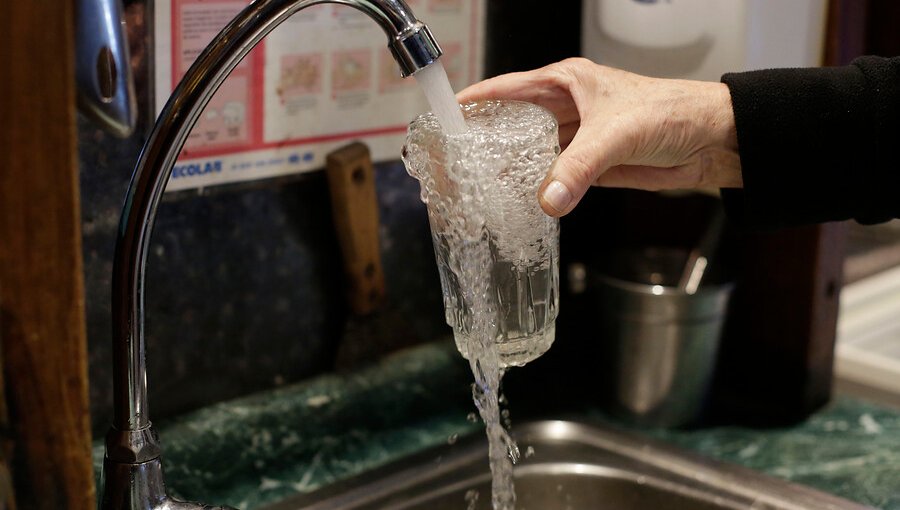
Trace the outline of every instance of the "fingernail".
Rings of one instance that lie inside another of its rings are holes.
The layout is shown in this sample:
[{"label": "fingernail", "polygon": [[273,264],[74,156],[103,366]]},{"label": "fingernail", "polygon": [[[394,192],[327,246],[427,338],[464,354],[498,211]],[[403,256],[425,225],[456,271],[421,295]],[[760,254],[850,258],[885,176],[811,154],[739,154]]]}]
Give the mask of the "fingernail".
[{"label": "fingernail", "polygon": [[546,187],[543,193],[543,200],[557,211],[561,213],[566,211],[572,200],[572,195],[568,188],[561,182],[557,180],[554,180]]}]

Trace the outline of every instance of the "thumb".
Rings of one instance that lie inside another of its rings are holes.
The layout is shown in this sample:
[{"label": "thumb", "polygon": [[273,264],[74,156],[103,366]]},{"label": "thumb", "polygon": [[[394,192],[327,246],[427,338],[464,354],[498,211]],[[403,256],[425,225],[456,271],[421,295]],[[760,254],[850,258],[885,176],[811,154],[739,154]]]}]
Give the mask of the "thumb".
[{"label": "thumb", "polygon": [[605,162],[606,158],[602,149],[595,141],[589,140],[583,135],[586,129],[580,129],[568,147],[558,157],[541,186],[539,190],[539,201],[544,212],[553,217],[559,217],[569,213],[578,203],[590,187],[609,166]]}]

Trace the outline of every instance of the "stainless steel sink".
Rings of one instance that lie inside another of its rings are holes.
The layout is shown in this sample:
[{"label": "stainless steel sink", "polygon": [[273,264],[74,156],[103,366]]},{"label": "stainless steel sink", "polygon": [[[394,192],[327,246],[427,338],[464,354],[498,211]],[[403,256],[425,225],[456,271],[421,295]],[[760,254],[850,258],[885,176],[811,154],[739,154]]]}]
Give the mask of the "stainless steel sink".
[{"label": "stainless steel sink", "polygon": [[[535,452],[516,466],[517,508],[523,510],[712,510],[724,509],[783,510],[828,510],[869,508],[815,490],[765,476],[747,469],[708,459],[639,437],[600,426],[562,421],[543,421],[516,428],[516,436],[523,453],[530,447]],[[490,481],[485,440],[478,435],[445,447],[423,453],[308,495],[298,496],[271,506],[266,510],[441,510],[490,509]],[[474,507],[467,506],[476,490],[479,497]]]}]

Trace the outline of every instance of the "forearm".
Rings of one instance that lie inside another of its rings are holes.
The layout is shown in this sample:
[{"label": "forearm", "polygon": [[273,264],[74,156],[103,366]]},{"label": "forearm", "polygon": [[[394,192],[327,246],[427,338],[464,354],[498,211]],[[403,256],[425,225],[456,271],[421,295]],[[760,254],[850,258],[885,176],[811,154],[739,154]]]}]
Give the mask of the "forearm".
[{"label": "forearm", "polygon": [[750,225],[774,226],[856,218],[862,222],[877,222],[900,216],[900,152],[894,149],[900,138],[900,59],[879,59],[870,57],[859,60],[849,67],[771,70],[729,74],[722,77],[731,94],[744,187],[742,191],[725,190],[726,206]]}]

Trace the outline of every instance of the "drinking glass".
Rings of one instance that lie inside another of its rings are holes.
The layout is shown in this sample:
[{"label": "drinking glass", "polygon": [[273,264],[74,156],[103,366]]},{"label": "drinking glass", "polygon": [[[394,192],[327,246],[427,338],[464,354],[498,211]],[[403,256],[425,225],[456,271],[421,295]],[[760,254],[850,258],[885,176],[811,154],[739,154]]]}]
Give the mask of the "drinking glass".
[{"label": "drinking glass", "polygon": [[462,105],[469,130],[464,134],[448,136],[443,133],[435,116],[429,113],[417,117],[409,126],[403,157],[408,173],[420,181],[422,201],[426,203],[443,295],[446,321],[453,329],[457,348],[466,359],[479,342],[495,342],[501,367],[521,366],[546,352],[554,341],[559,289],[559,220],[545,214],[540,208],[537,195],[539,187],[559,152],[558,127],[555,117],[543,107],[519,101],[485,101]]}]

